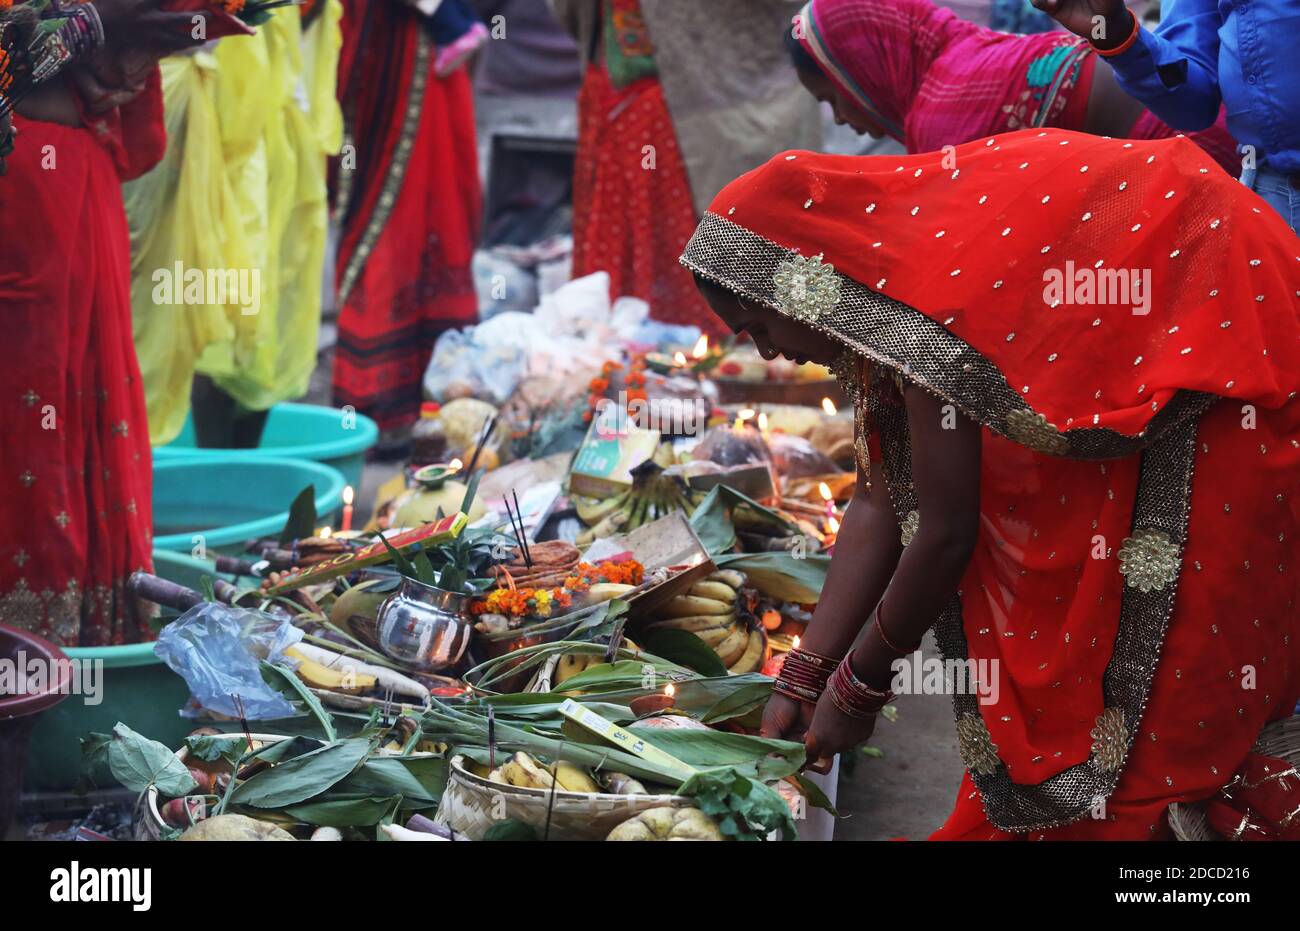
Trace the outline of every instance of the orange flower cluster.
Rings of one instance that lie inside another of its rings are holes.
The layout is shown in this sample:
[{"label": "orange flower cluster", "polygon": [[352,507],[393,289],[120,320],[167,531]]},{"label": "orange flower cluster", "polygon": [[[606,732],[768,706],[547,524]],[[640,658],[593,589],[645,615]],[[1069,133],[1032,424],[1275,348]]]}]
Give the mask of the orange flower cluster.
[{"label": "orange flower cluster", "polygon": [[[611,385],[611,378],[614,372],[622,370],[623,365],[611,361],[603,364],[601,374],[589,381],[589,392],[587,400],[588,409],[584,412],[583,419],[586,424],[593,420],[596,409]],[[632,405],[635,400],[646,401],[648,397],[645,387],[646,383],[645,373],[646,363],[644,356],[638,356],[632,363],[624,380],[624,387],[629,416],[633,414]]]},{"label": "orange flower cluster", "polygon": [[244,9],[245,4],[245,0],[224,0],[223,5],[224,11],[231,15],[236,15]]},{"label": "orange flower cluster", "polygon": [[562,587],[547,589],[523,588],[519,589],[501,588],[474,602],[470,608],[472,615],[498,614],[510,617],[530,617],[549,618],[559,610],[566,609],[572,605],[574,595],[584,593],[596,582],[609,582],[637,585],[644,579],[644,567],[634,559],[621,562],[612,562],[595,565],[579,563],[576,575],[567,577]]}]

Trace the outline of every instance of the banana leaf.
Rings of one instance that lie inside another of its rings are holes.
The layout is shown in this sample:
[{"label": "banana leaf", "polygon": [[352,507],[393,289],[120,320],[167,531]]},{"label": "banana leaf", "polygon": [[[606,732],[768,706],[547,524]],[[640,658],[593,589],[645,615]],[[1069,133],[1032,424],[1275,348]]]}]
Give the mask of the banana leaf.
[{"label": "banana leaf", "polygon": [[342,781],[358,767],[372,749],[372,743],[365,739],[350,739],[335,743],[288,760],[256,774],[236,787],[230,797],[231,804],[261,808],[279,808],[308,800]]},{"label": "banana leaf", "polygon": [[262,660],[260,670],[263,680],[291,700],[300,700],[319,724],[327,742],[333,742],[337,737],[332,719],[319,700],[291,670]]},{"label": "banana leaf", "polygon": [[769,526],[786,534],[798,533],[798,527],[778,512],[761,504],[729,486],[717,485],[712,488],[691,516],[690,523],[707,551],[715,558],[734,549],[737,543],[733,510],[740,507],[746,508],[748,526]]},{"label": "banana leaf", "polygon": [[279,544],[283,547],[290,546],[294,540],[307,538],[315,535],[317,515],[315,505],[315,494],[314,485],[308,485],[296,496],[289,509],[287,521],[279,536]]},{"label": "banana leaf", "polygon": [[380,757],[367,760],[351,774],[335,785],[330,793],[331,797],[335,791],[346,794],[385,795],[401,795],[406,803],[425,806],[436,804],[444,791],[448,776],[448,761],[442,757]]},{"label": "banana leaf", "polygon": [[663,629],[649,634],[645,640],[645,645],[657,655],[664,657],[706,676],[726,676],[727,669],[716,652],[691,631],[676,629]]},{"label": "banana leaf", "polygon": [[778,780],[798,772],[805,762],[805,749],[803,743],[716,730],[699,730],[680,728],[664,728],[633,724],[626,728],[629,732],[646,740],[685,763],[701,770],[731,768],[747,776],[764,781]]},{"label": "banana leaf", "polygon": [[[394,806],[404,801],[400,796],[384,797],[374,797],[362,795],[337,795],[331,794],[299,804],[285,807],[283,813],[307,824],[342,828],[372,826],[380,823]],[[412,808],[425,808],[430,806],[416,805]]]},{"label": "banana leaf", "polygon": [[815,604],[819,599],[830,563],[830,557],[822,555],[798,557],[788,552],[730,554],[714,557],[718,567],[738,570],[746,574],[750,583],[766,596],[787,602],[801,604]]}]

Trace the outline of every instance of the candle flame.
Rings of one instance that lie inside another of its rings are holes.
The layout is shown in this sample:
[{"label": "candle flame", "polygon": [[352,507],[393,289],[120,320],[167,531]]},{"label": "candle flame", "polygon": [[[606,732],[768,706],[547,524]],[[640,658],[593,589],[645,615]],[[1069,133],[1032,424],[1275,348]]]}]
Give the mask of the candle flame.
[{"label": "candle flame", "polygon": [[320,530],[319,535],[322,538],[327,539],[332,536],[332,527],[326,526]]},{"label": "candle flame", "polygon": [[675,694],[675,688],[672,683],[668,683],[665,688],[664,691],[665,696],[672,698]]},{"label": "candle flame", "polygon": [[342,497],[343,504],[349,506],[353,504],[354,498],[354,490],[352,486],[349,485],[343,490]]},{"label": "candle flame", "polygon": [[738,411],[738,418],[742,421],[749,420],[755,416],[755,411],[752,409],[746,408]]},{"label": "candle flame", "polygon": [[799,649],[801,639],[798,635],[794,635],[792,643],[792,649]]},{"label": "candle flame", "polygon": [[833,401],[828,397],[823,397],[821,404],[822,408],[828,416],[835,416],[837,413],[837,408]]},{"label": "candle flame", "polygon": [[699,339],[696,343],[692,351],[692,355],[695,359],[699,359],[707,355],[709,343],[707,335],[701,335]]},{"label": "candle flame", "polygon": [[758,414],[757,423],[761,432],[767,432],[768,428],[768,420],[767,415],[764,411]]},{"label": "candle flame", "polygon": [[674,363],[679,366],[685,366],[687,363],[686,355],[679,351],[674,354]]},{"label": "candle flame", "polygon": [[840,521],[836,518],[832,516],[827,520],[827,528],[831,534],[837,534],[840,528]]},{"label": "candle flame", "polygon": [[824,482],[820,482],[818,487],[821,497],[826,501],[830,501],[833,499],[833,495],[828,484]]},{"label": "candle flame", "polygon": [[454,458],[447,466],[449,473],[457,472],[463,468],[463,464],[462,460],[458,458]]}]

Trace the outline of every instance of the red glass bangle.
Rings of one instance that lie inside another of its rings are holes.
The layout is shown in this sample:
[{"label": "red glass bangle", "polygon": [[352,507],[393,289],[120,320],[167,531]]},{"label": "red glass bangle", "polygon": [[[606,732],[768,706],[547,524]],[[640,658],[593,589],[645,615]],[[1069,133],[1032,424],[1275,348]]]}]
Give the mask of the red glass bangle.
[{"label": "red glass bangle", "polygon": [[856,719],[865,719],[876,715],[883,706],[891,701],[895,695],[890,691],[880,691],[872,688],[861,682],[852,671],[851,662],[847,660],[838,666],[828,682],[826,693],[838,709],[847,716]]}]

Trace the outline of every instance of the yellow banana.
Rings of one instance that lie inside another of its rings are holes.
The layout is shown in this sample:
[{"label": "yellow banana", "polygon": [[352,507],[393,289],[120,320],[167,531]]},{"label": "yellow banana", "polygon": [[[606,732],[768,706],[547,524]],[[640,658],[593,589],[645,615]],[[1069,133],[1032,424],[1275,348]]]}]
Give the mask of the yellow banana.
[{"label": "yellow banana", "polygon": [[600,793],[600,788],[587,773],[573,764],[566,761],[560,761],[554,768],[554,777],[560,788],[568,791],[590,793]]},{"label": "yellow banana", "polygon": [[663,619],[647,624],[647,630],[656,630],[672,628],[696,632],[721,627],[729,627],[736,621],[735,613],[727,615],[706,615]]},{"label": "yellow banana", "polygon": [[713,647],[725,666],[737,661],[745,651],[749,641],[748,631],[743,627],[738,625],[717,645]]},{"label": "yellow banana", "polygon": [[710,581],[720,582],[728,586],[737,591],[746,585],[746,577],[743,573],[733,570],[722,569],[711,573],[706,579]]},{"label": "yellow banana", "polygon": [[731,603],[737,599],[737,590],[722,582],[706,580],[694,583],[688,591],[688,595]]},{"label": "yellow banana", "polygon": [[765,632],[761,629],[755,629],[750,631],[747,645],[741,657],[728,666],[728,671],[733,674],[742,674],[757,671],[761,666],[765,650],[766,640]]},{"label": "yellow banana", "polygon": [[734,604],[720,600],[692,595],[679,595],[667,602],[658,612],[663,618],[695,616],[700,615],[725,615],[734,612]]}]

